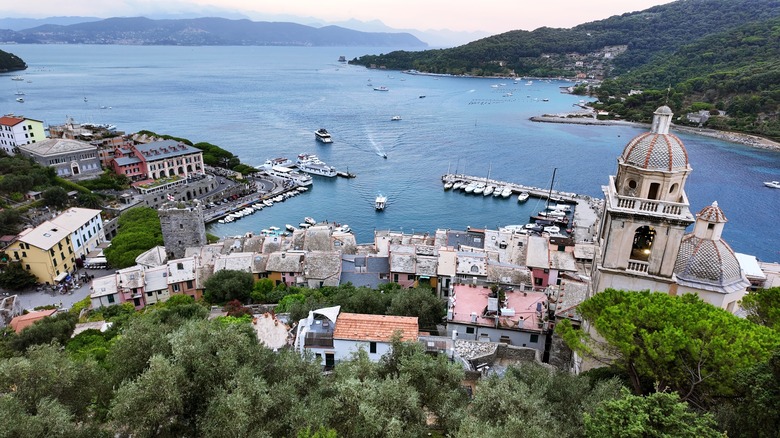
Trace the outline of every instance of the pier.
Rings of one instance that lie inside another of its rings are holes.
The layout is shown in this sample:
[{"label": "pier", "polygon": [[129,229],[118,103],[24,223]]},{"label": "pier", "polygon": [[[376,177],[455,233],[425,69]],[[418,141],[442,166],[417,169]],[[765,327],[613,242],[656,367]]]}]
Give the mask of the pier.
[{"label": "pier", "polygon": [[446,174],[442,176],[442,183],[461,181],[467,184],[472,183],[480,183],[497,187],[509,187],[512,191],[512,196],[516,196],[522,192],[526,192],[532,197],[553,201],[553,202],[575,204],[581,196],[575,193],[565,192],[530,186],[508,182],[489,179],[482,177],[460,174]]}]

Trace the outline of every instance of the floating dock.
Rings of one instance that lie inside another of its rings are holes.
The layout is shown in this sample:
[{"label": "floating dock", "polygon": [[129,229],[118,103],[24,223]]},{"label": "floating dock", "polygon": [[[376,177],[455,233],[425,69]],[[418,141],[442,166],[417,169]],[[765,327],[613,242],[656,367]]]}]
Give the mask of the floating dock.
[{"label": "floating dock", "polygon": [[523,192],[527,192],[530,196],[543,199],[548,199],[553,202],[575,204],[579,196],[575,193],[565,192],[529,186],[508,182],[489,179],[482,177],[460,174],[446,174],[442,176],[442,183],[452,182],[453,183],[459,181],[467,183],[480,183],[497,187],[509,187],[512,191],[512,196],[516,196]]}]

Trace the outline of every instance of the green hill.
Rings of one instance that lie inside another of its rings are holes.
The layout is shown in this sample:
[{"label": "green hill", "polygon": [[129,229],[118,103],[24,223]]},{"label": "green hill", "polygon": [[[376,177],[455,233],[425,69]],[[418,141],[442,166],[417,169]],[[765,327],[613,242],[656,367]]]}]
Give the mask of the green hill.
[{"label": "green hill", "polygon": [[26,63],[22,59],[17,56],[7,52],[0,50],[0,72],[8,72],[12,71],[23,70],[27,68]]},{"label": "green hill", "polygon": [[[414,69],[422,72],[487,76],[513,76],[570,77],[605,80],[600,89],[591,90],[601,99],[597,107],[627,120],[647,121],[658,104],[668,103],[676,113],[705,109],[726,111],[727,116],[711,117],[706,126],[747,132],[780,139],[780,125],[777,120],[780,107],[780,0],[680,0],[675,2],[566,29],[541,28],[533,31],[514,31],[485,38],[457,48],[416,52],[399,51],[378,55],[368,55],[352,60],[354,64],[403,70]],[[627,96],[630,89],[644,90],[644,94]]]}]

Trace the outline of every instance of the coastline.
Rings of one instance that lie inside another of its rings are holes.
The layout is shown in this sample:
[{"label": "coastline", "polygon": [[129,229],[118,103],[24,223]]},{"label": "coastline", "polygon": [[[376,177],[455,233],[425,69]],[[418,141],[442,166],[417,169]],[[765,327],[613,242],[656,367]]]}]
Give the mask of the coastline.
[{"label": "coastline", "polygon": [[[722,131],[704,128],[699,128],[675,125],[672,125],[672,129],[681,132],[692,134],[705,136],[729,142],[767,150],[780,151],[780,143],[775,141],[758,136],[744,133],[729,131]],[[540,116],[535,116],[528,119],[534,122],[551,123],[559,123],[590,125],[611,126],[628,126],[642,128],[648,128],[651,124],[613,120],[599,120],[588,117],[572,117],[544,115]]]}]

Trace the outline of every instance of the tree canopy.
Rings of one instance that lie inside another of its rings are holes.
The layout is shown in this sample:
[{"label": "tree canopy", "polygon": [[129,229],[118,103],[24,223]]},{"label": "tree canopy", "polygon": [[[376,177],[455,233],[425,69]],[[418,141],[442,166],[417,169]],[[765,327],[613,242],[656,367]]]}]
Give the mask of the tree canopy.
[{"label": "tree canopy", "polygon": [[158,245],[163,245],[163,240],[160,222],[156,210],[146,207],[134,207],[122,214],[119,219],[119,226],[117,235],[111,242],[111,246],[104,251],[108,263],[113,267],[119,269],[134,265],[136,256]]},{"label": "tree canopy", "polygon": [[572,349],[611,362],[626,373],[636,394],[642,393],[641,381],[644,376],[655,382],[659,391],[673,390],[684,400],[706,407],[714,398],[733,395],[736,377],[754,365],[767,359],[780,344],[780,335],[772,330],[755,324],[704,302],[693,293],[678,297],[661,293],[620,291],[608,289],[588,299],[579,306],[579,312],[604,341],[599,341],[583,332],[574,330],[566,321],[557,325],[556,331],[561,334]]}]

